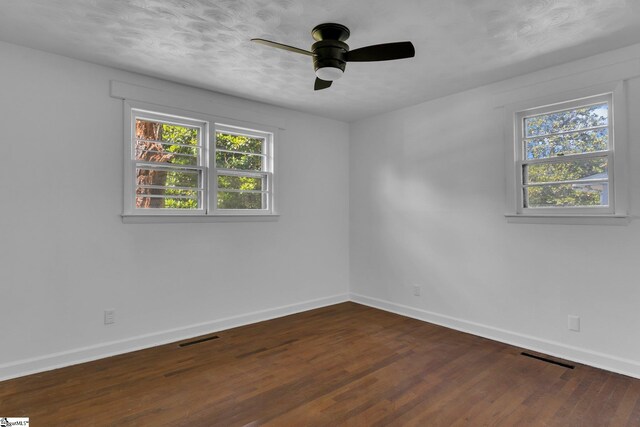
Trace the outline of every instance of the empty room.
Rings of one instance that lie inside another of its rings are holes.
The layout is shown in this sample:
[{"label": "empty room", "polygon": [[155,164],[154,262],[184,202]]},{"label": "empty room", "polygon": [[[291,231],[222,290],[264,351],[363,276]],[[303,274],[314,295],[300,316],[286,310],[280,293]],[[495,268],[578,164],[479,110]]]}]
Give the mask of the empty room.
[{"label": "empty room", "polygon": [[0,5],[0,129],[4,160],[0,169],[0,426],[640,426],[640,2],[633,0],[403,0],[395,2],[379,0],[1,0]]}]

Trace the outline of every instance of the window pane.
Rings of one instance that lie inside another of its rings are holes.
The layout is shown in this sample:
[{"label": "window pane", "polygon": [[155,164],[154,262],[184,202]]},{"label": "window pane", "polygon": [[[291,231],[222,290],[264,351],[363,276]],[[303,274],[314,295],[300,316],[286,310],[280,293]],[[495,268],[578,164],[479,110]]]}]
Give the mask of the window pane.
[{"label": "window pane", "polygon": [[264,138],[257,138],[241,135],[237,135],[220,132],[216,132],[216,148],[226,150],[249,153],[262,154],[263,152]]},{"label": "window pane", "polygon": [[262,202],[263,198],[263,193],[228,192],[224,191],[218,191],[217,207],[220,209],[265,209]]},{"label": "window pane", "polygon": [[161,209],[165,208],[178,209],[195,209],[199,208],[202,197],[201,178],[201,172],[196,170],[174,170],[167,168],[136,168],[136,208],[142,208]]},{"label": "window pane", "polygon": [[216,151],[216,166],[220,168],[240,170],[262,171],[262,165],[263,157],[258,155],[245,154]]},{"label": "window pane", "polygon": [[608,179],[607,158],[592,158],[588,159],[564,162],[529,165],[525,165],[523,175],[525,183],[538,183],[577,180]]},{"label": "window pane", "polygon": [[165,186],[196,188],[200,187],[200,182],[201,171],[197,170],[161,168],[143,167],[138,167],[136,170],[136,183],[138,186],[142,185]]},{"label": "window pane", "polygon": [[146,120],[136,119],[136,132],[135,159],[148,162],[167,163],[186,165],[198,165],[200,152],[199,147],[200,140],[199,135],[199,128],[190,127]]},{"label": "window pane", "polygon": [[248,190],[263,190],[263,178],[238,176],[222,175],[218,175],[218,188],[223,189]]},{"label": "window pane", "polygon": [[608,128],[602,128],[602,129],[548,136],[529,139],[525,139],[525,159],[539,159],[553,157],[562,154],[574,154],[590,152],[605,151],[609,149],[609,139]]},{"label": "window pane", "polygon": [[591,184],[554,184],[530,187],[524,188],[524,207],[534,208],[539,207],[577,207],[600,206],[608,206],[608,183],[593,183]]},{"label": "window pane", "polygon": [[189,210],[198,209],[200,197],[200,195],[189,197],[184,196],[179,198],[177,195],[165,195],[161,194],[157,195],[136,195],[136,207],[144,209],[146,208],[151,209],[182,209]]},{"label": "window pane", "polygon": [[603,103],[569,110],[529,117],[524,119],[525,138],[540,136],[562,132],[578,130],[591,127],[602,126],[608,126],[608,103]]}]

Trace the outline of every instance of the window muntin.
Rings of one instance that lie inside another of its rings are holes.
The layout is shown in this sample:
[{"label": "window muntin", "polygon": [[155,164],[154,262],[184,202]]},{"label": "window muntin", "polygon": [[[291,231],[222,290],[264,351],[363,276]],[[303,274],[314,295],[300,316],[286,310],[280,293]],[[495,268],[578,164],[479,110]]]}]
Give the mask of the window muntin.
[{"label": "window muntin", "polygon": [[518,195],[519,213],[613,213],[612,181],[613,155],[612,122],[612,95],[604,95],[522,112],[517,115],[518,155],[517,166],[519,190]]},{"label": "window muntin", "polygon": [[125,214],[142,215],[273,215],[273,133],[216,123],[212,121],[181,117],[143,109],[127,104],[130,108],[131,130],[127,143],[130,166],[125,169]]}]

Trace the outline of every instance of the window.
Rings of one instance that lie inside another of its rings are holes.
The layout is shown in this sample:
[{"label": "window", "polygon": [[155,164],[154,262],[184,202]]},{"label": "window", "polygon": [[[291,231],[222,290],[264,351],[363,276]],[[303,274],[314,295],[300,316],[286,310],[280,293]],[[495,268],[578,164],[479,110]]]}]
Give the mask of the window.
[{"label": "window", "polygon": [[611,94],[607,94],[523,111],[516,114],[516,169],[518,214],[613,214],[615,210],[613,170],[614,165],[613,103]]},{"label": "window", "polygon": [[216,209],[230,211],[247,209],[268,210],[270,202],[271,162],[269,135],[264,133],[217,125],[215,151],[217,179],[217,202]]},{"label": "window", "polygon": [[204,198],[206,174],[206,168],[204,139],[207,133],[207,123],[182,118],[165,116],[138,110],[132,110],[133,120],[131,151],[131,166],[134,178],[133,207],[137,210],[161,210],[167,212],[196,211],[203,212],[206,204]]},{"label": "window", "polygon": [[244,215],[273,215],[273,133],[225,124],[219,124],[215,118],[204,116],[188,117],[140,108],[127,104],[131,125],[127,126],[125,180],[125,215],[187,216]]}]

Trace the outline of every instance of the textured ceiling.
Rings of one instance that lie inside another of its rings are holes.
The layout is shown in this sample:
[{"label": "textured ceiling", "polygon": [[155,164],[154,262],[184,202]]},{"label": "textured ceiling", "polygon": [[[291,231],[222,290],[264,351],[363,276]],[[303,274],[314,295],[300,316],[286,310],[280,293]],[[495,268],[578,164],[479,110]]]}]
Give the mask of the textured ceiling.
[{"label": "textured ceiling", "polygon": [[[251,99],[348,121],[395,109],[607,50],[640,42],[640,0],[338,0],[0,0],[0,40]],[[415,44],[416,58],[376,63],[350,63],[343,78],[326,90],[313,92],[314,75],[311,58],[250,43],[249,38],[260,37],[308,49],[312,43],[310,29],[322,22],[338,22],[350,28],[352,37],[346,41],[352,49],[372,44],[409,40]]]}]

